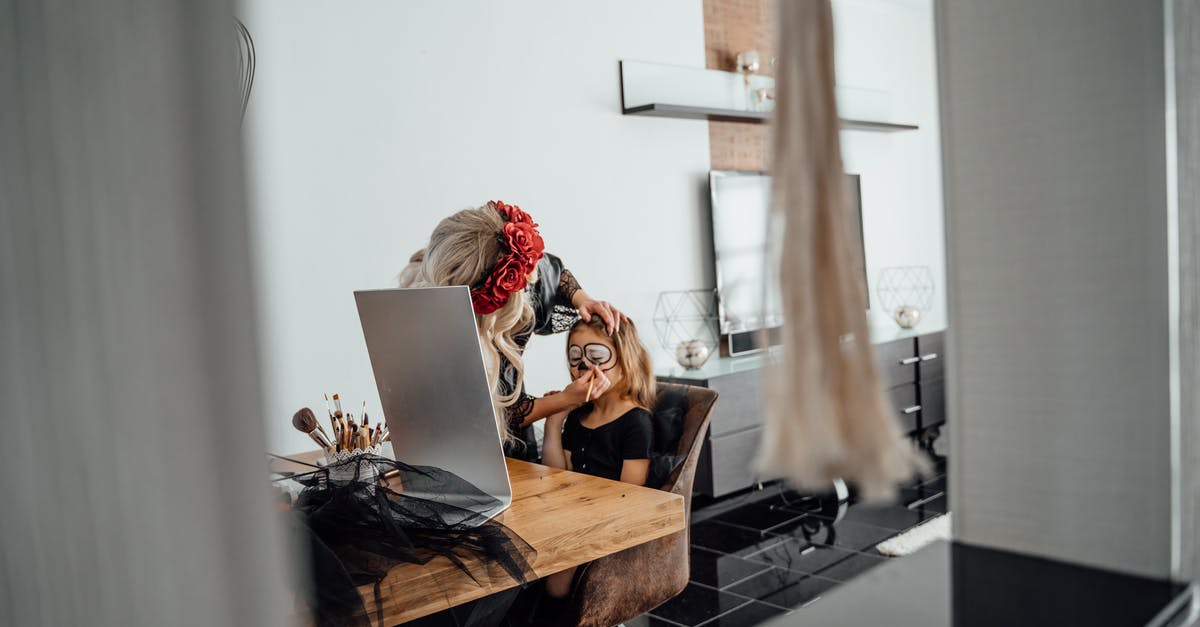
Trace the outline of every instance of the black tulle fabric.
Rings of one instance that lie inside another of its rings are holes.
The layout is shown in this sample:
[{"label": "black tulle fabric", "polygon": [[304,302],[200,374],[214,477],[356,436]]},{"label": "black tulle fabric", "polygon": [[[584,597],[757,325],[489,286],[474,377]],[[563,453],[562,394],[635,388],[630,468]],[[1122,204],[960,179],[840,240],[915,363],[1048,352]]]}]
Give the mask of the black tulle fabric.
[{"label": "black tulle fabric", "polygon": [[[313,579],[309,595],[314,617],[318,625],[381,625],[381,604],[365,609],[355,586],[374,583],[378,600],[379,583],[393,566],[402,563],[425,564],[439,556],[447,559],[475,581],[507,576],[519,584],[535,579],[530,566],[536,551],[509,528],[480,514],[499,501],[454,474],[437,468],[412,466],[383,457],[368,455],[290,478],[304,486],[292,506],[298,522],[296,530],[311,547]],[[378,478],[387,475],[392,489],[380,484]],[[420,499],[413,494],[436,495]]]}]

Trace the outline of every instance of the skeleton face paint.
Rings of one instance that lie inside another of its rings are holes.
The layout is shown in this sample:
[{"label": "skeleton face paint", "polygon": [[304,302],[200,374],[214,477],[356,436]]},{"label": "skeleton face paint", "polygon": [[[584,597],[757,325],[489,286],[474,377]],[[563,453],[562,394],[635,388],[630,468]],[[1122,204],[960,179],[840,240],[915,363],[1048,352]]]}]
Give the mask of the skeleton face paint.
[{"label": "skeleton face paint", "polygon": [[604,371],[610,371],[616,364],[611,346],[600,343],[588,343],[583,345],[571,344],[567,352],[569,367],[585,371],[593,365]]}]

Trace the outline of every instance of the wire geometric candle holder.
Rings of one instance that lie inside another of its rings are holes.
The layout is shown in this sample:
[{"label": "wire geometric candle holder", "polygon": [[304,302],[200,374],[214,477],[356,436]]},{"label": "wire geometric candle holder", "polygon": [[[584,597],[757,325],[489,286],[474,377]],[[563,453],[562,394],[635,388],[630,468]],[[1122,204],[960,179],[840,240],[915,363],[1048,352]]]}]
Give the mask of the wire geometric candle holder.
[{"label": "wire geometric candle holder", "polygon": [[699,289],[697,290],[669,291],[661,292],[657,301],[653,319],[657,336],[663,348],[675,355],[677,362],[686,369],[698,369],[715,353],[719,343],[719,336],[717,332],[718,310],[716,289]]},{"label": "wire geometric candle holder", "polygon": [[932,308],[935,287],[931,270],[926,266],[899,266],[882,269],[876,287],[876,291],[879,302],[901,328],[912,328],[918,324],[922,314]]}]

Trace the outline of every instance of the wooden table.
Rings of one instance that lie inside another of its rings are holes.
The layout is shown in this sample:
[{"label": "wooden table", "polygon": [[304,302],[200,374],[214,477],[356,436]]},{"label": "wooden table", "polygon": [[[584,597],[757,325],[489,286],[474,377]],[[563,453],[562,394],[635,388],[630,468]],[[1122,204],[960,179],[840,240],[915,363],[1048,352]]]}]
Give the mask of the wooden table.
[{"label": "wooden table", "polygon": [[[513,492],[512,505],[496,518],[538,551],[532,566],[536,576],[540,578],[682,530],[686,524],[683,497],[671,493],[511,459],[506,459]],[[501,571],[477,584],[446,559],[439,557],[425,565],[401,564],[390,570],[380,586],[385,625],[393,625],[438,612],[519,585]],[[373,584],[359,588],[367,611],[374,618],[376,603]],[[321,457],[319,451],[291,457],[311,462]]]}]

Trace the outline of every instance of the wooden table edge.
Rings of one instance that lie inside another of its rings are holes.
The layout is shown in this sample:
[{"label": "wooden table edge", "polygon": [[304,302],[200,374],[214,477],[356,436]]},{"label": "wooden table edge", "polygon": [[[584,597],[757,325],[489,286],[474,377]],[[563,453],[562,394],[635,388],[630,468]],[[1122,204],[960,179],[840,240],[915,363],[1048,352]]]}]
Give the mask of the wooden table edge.
[{"label": "wooden table edge", "polygon": [[[683,496],[649,487],[622,483],[622,489],[639,491],[644,490],[649,491],[662,498],[657,508],[665,507],[673,510],[667,523],[628,542],[617,542],[598,555],[583,553],[586,557],[568,560],[567,564],[553,570],[555,572],[578,566],[627,549],[647,543],[686,529],[687,521]],[[445,595],[429,594],[427,602],[417,606],[410,606],[399,611],[385,611],[382,618],[385,624],[392,625],[402,623],[433,614],[496,593],[522,585],[519,581],[506,577],[499,581],[482,582],[477,589],[479,593],[454,602]],[[588,481],[612,481],[606,479],[506,457],[506,464],[511,478],[513,471],[527,465],[536,469],[538,473],[548,476],[564,473],[586,477]],[[368,619],[375,621],[377,617],[375,606],[375,584],[369,583],[358,587]],[[321,457],[319,450],[288,456],[306,462],[312,462]],[[514,489],[513,503],[498,516],[497,522],[503,523],[503,518],[521,499]],[[535,565],[533,581],[554,573],[541,571]],[[412,564],[400,564],[393,568],[427,568]],[[446,558],[436,558],[433,563]]]}]

